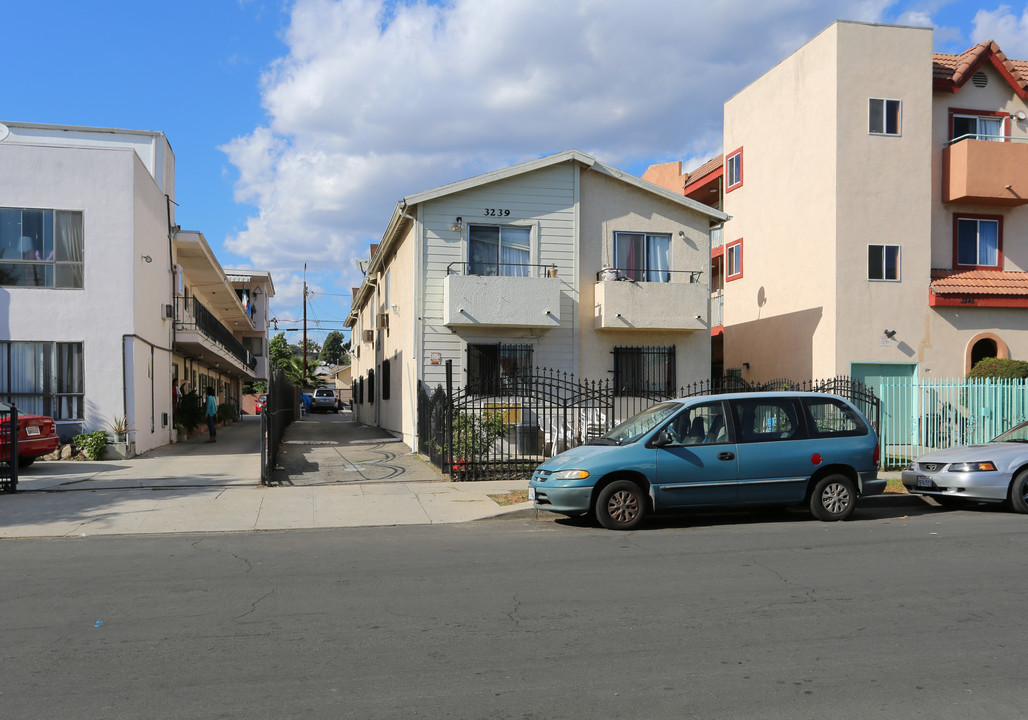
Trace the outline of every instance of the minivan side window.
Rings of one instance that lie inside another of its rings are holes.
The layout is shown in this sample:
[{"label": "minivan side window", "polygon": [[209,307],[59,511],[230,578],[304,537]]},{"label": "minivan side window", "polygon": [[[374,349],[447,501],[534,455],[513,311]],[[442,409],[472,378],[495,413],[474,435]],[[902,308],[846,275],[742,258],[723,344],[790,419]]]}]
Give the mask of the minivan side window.
[{"label": "minivan side window", "polygon": [[693,406],[678,414],[668,426],[672,439],[672,445],[679,446],[688,446],[704,444],[719,444],[728,442],[727,430],[722,402],[714,402]]},{"label": "minivan side window", "polygon": [[799,418],[795,401],[791,398],[761,398],[752,400],[740,399],[731,401],[732,410],[738,433],[738,443],[775,441],[785,439],[793,439],[805,437],[805,431]]},{"label": "minivan side window", "polygon": [[808,425],[813,437],[845,437],[866,435],[868,431],[866,424],[852,408],[836,399],[827,397],[823,398],[804,398],[803,403],[807,412]]}]

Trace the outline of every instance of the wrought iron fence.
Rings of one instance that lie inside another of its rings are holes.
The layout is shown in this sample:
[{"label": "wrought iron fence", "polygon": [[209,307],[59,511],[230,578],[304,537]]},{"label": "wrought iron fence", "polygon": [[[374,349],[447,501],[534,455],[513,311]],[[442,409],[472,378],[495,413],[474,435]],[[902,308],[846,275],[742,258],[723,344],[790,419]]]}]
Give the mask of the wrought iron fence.
[{"label": "wrought iron fence", "polygon": [[18,410],[15,406],[0,402],[0,492],[12,493],[16,491],[18,480]]},{"label": "wrought iron fence", "polygon": [[867,387],[849,378],[796,382],[783,380],[753,385],[734,375],[677,387],[639,387],[637,392],[628,392],[612,380],[578,380],[572,373],[538,368],[519,382],[490,387],[487,394],[479,384],[453,388],[452,362],[446,362],[447,385],[430,392],[426,386],[420,390],[418,405],[418,450],[453,480],[486,480],[527,477],[536,466],[548,457],[603,435],[614,426],[655,403],[677,397],[770,390],[804,391],[834,393],[851,399],[877,429],[879,418],[877,399]]},{"label": "wrought iron fence", "polygon": [[286,429],[295,419],[300,400],[299,390],[289,381],[282,369],[275,369],[270,374],[266,401],[261,414],[261,485],[270,484],[272,473],[276,465],[278,450]]}]

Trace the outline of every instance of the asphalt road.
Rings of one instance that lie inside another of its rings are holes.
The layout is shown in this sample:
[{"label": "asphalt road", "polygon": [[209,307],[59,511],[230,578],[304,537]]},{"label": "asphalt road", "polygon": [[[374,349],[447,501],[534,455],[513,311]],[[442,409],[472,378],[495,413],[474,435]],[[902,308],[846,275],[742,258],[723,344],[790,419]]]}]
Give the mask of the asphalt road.
[{"label": "asphalt road", "polygon": [[909,508],[862,510],[848,523],[821,524],[801,514],[695,515],[655,521],[625,535],[567,521],[496,520],[463,525],[153,537],[0,541],[0,714],[7,720],[26,718],[573,718],[1022,718],[1026,659],[1024,611],[1028,577],[1024,571],[1028,518],[1008,513]]}]

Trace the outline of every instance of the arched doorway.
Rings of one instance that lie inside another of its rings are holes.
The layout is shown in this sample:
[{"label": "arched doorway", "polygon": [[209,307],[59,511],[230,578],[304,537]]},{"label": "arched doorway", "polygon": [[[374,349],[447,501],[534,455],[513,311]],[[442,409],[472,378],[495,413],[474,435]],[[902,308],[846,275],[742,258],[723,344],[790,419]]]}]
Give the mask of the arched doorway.
[{"label": "arched doorway", "polygon": [[975,364],[983,359],[992,357],[999,358],[1010,358],[1009,350],[1005,342],[997,335],[993,333],[981,333],[970,340],[965,349],[965,374],[971,370]]}]

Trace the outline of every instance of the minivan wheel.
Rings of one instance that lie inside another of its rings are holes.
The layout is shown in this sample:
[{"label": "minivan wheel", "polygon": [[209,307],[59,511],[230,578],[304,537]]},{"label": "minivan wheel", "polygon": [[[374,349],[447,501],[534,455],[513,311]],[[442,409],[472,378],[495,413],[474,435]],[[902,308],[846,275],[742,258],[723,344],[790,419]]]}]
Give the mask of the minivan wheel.
[{"label": "minivan wheel", "polygon": [[1010,505],[1015,512],[1022,513],[1028,513],[1028,469],[1019,473],[1014,479],[1010,488]]},{"label": "minivan wheel", "polygon": [[602,489],[597,497],[595,507],[595,514],[598,521],[606,528],[614,530],[630,530],[638,526],[644,517],[646,509],[646,497],[639,485],[629,480],[619,480],[613,482]]},{"label": "minivan wheel", "polygon": [[823,521],[839,521],[848,518],[855,509],[857,499],[855,486],[849,478],[843,475],[835,474],[822,478],[814,485],[810,499],[810,510],[814,517]]}]

